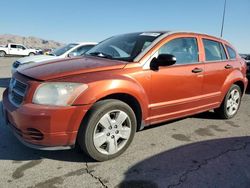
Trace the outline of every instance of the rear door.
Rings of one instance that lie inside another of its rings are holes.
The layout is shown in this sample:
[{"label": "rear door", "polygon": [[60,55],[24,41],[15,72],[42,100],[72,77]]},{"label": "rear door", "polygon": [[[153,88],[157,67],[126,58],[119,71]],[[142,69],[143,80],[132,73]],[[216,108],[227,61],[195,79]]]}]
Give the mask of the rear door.
[{"label": "rear door", "polygon": [[152,71],[151,93],[150,96],[151,101],[150,108],[150,120],[152,123],[184,115],[190,113],[198,107],[200,106],[199,100],[201,92],[203,80],[203,73],[204,65],[199,60],[198,40],[195,35],[191,35],[187,36],[184,36],[173,38],[168,41],[158,50],[158,54],[170,54],[174,55],[178,59],[175,65],[164,67],[159,67],[159,71]]},{"label": "rear door", "polygon": [[28,55],[28,52],[25,47],[21,45],[17,45],[17,55]]},{"label": "rear door", "polygon": [[234,69],[232,61],[229,60],[226,54],[225,46],[218,40],[216,40],[212,38],[204,38],[200,39],[202,40],[204,48],[203,50],[204,54],[204,66],[205,64],[204,79],[203,89],[202,91],[207,97],[204,102],[208,104],[215,104],[213,105],[219,104],[222,96],[222,88],[224,83],[227,78],[227,77],[233,70]]}]

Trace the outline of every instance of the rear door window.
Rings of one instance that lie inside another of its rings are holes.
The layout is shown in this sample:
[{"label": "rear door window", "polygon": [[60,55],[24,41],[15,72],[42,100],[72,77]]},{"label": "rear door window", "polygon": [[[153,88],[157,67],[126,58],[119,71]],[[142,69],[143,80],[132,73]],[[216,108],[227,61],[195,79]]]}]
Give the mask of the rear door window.
[{"label": "rear door window", "polygon": [[220,61],[225,60],[227,59],[224,47],[223,47],[222,43],[215,41],[207,39],[203,39],[203,41],[205,52],[205,60],[208,61]]},{"label": "rear door window", "polygon": [[17,45],[17,48],[24,50],[26,49],[22,46],[20,45],[19,45]]},{"label": "rear door window", "polygon": [[230,47],[226,45],[227,52],[228,52],[230,60],[231,59],[236,59],[236,54],[235,50],[234,50]]}]

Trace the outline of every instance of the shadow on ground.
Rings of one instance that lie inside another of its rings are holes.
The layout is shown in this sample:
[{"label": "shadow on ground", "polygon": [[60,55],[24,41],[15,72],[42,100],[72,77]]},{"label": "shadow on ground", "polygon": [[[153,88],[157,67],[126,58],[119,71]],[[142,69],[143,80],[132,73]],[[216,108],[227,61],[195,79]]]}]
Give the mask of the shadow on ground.
[{"label": "shadow on ground", "polygon": [[249,82],[247,89],[246,90],[246,94],[250,94],[250,84]]},{"label": "shadow on ground", "polygon": [[132,167],[126,172],[124,181],[116,187],[124,188],[127,187],[133,188],[144,187],[142,188],[171,187],[179,186],[177,187],[249,187],[250,183],[250,137],[238,137],[234,138],[227,138],[194,143],[169,150],[142,161]]},{"label": "shadow on ground", "polygon": [[7,88],[9,84],[11,78],[0,78],[0,88]]}]

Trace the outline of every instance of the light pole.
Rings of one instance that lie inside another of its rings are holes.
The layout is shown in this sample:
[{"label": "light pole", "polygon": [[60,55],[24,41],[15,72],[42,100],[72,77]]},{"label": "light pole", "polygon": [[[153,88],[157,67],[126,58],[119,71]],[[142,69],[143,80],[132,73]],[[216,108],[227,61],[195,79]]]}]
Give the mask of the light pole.
[{"label": "light pole", "polygon": [[223,31],[224,27],[225,16],[226,8],[227,0],[224,1],[224,6],[223,15],[221,29],[221,33],[220,37],[224,36],[223,35]]}]

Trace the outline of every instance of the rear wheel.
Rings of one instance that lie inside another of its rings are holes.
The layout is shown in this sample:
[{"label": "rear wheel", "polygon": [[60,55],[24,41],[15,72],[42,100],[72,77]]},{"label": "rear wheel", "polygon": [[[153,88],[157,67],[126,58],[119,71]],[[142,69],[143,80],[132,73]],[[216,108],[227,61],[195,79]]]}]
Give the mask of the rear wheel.
[{"label": "rear wheel", "polygon": [[240,87],[237,85],[232,85],[224,99],[221,105],[218,109],[215,109],[215,111],[221,118],[225,119],[229,119],[235,116],[240,106],[242,93]]},{"label": "rear wheel", "polygon": [[0,51],[0,57],[4,57],[6,54],[4,51]]},{"label": "rear wheel", "polygon": [[103,161],[111,159],[116,157],[123,153],[127,149],[131,142],[134,136],[136,129],[136,118],[134,113],[132,109],[125,103],[121,101],[117,100],[110,99],[97,102],[93,107],[88,113],[81,126],[79,130],[77,141],[81,147],[89,156],[98,161]]}]

